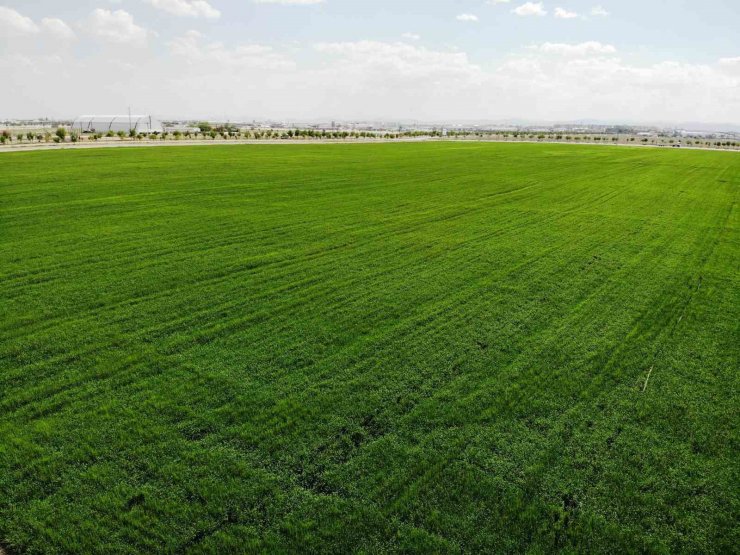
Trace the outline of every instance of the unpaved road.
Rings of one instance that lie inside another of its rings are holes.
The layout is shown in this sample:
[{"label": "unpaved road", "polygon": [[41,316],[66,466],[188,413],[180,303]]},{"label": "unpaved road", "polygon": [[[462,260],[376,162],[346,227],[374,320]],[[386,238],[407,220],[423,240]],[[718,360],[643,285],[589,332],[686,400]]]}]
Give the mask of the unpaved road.
[{"label": "unpaved road", "polygon": [[[320,139],[302,140],[269,139],[257,140],[178,140],[157,141],[103,140],[95,142],[69,143],[60,144],[52,143],[25,143],[0,146],[0,153],[47,150],[70,150],[96,148],[166,147],[189,146],[266,145],[282,145],[343,144],[374,144],[416,142],[483,142],[487,143],[548,144],[631,147],[636,148],[664,148],[671,149],[669,145],[610,143],[576,142],[524,140],[512,141],[477,139],[456,139],[421,137],[417,138],[329,140]],[[740,149],[719,149],[715,148],[682,146],[682,149],[732,152],[740,153]]]}]

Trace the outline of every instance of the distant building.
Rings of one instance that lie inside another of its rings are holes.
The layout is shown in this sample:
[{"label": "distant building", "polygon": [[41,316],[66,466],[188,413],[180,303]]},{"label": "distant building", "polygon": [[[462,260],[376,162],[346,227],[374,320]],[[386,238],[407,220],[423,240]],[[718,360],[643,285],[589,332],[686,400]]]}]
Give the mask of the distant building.
[{"label": "distant building", "polygon": [[158,120],[149,115],[85,115],[75,119],[72,125],[72,129],[84,132],[106,133],[110,131],[115,132],[122,131],[128,133],[131,129],[138,133],[162,133],[164,130],[162,123]]},{"label": "distant building", "polygon": [[193,127],[185,125],[169,125],[163,129],[168,133],[173,133],[178,131],[182,133],[190,132],[193,133],[200,133],[201,129],[198,127]]}]

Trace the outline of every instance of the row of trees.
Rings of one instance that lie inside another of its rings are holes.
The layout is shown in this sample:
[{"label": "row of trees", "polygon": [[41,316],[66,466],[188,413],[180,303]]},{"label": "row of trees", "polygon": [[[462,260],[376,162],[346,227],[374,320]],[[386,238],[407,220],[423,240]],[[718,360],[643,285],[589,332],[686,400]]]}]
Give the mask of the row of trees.
[{"label": "row of trees", "polygon": [[[52,142],[59,143],[65,142],[68,135],[71,142],[78,142],[80,139],[80,134],[75,129],[68,133],[66,128],[60,127],[53,134],[49,131],[39,132],[35,132],[29,131],[25,133],[16,133],[15,138],[18,143],[27,142],[45,142],[47,143]],[[0,133],[0,144],[5,144],[13,141],[13,137],[9,131],[5,130]]]},{"label": "row of trees", "polygon": [[433,138],[445,136],[449,139],[476,139],[526,141],[549,141],[631,143],[639,142],[643,144],[664,145],[684,144],[690,146],[713,148],[740,148],[740,142],[725,140],[680,140],[668,137],[642,137],[615,135],[540,133],[513,131],[453,131],[443,132],[438,130],[422,131],[377,132],[369,131],[332,131],[312,129],[298,129],[278,130],[274,129],[240,130],[234,127],[224,126],[214,127],[202,122],[200,131],[193,130],[175,131],[171,133],[138,133],[134,130],[80,135],[77,130],[68,131],[61,126],[52,135],[50,131],[18,133],[14,136],[7,130],[0,132],[0,143],[17,142],[50,142],[61,143],[69,141],[75,143],[81,140],[96,141],[104,137],[135,140],[231,140],[312,139],[337,140],[423,138]]}]

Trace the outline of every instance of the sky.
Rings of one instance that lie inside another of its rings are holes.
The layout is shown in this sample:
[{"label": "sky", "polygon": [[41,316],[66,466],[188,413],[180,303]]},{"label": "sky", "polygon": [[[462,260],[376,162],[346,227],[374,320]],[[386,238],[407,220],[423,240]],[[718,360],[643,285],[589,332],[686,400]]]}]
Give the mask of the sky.
[{"label": "sky", "polygon": [[740,0],[209,0],[0,0],[0,119],[37,117],[68,118],[83,114],[144,113],[165,118],[428,121],[603,121],[628,123],[685,122],[740,124]]}]

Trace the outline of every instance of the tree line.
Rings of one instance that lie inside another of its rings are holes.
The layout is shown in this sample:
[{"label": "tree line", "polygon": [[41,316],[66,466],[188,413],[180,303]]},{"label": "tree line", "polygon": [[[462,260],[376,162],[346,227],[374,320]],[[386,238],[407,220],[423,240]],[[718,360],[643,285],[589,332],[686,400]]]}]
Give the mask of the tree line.
[{"label": "tree line", "polygon": [[139,141],[148,140],[268,140],[289,139],[350,140],[436,138],[516,141],[583,142],[622,144],[637,143],[661,146],[681,145],[711,148],[740,148],[740,142],[731,140],[701,139],[682,139],[664,136],[641,137],[628,134],[622,135],[583,133],[551,133],[518,131],[472,130],[435,130],[363,131],[307,129],[239,129],[233,126],[215,126],[202,122],[197,129],[176,130],[172,132],[139,132],[135,130],[100,133],[88,133],[80,134],[79,130],[60,127],[53,132],[49,130],[12,134],[9,130],[0,131],[0,144],[14,143],[58,143],[86,141],[97,141],[104,138]]}]

